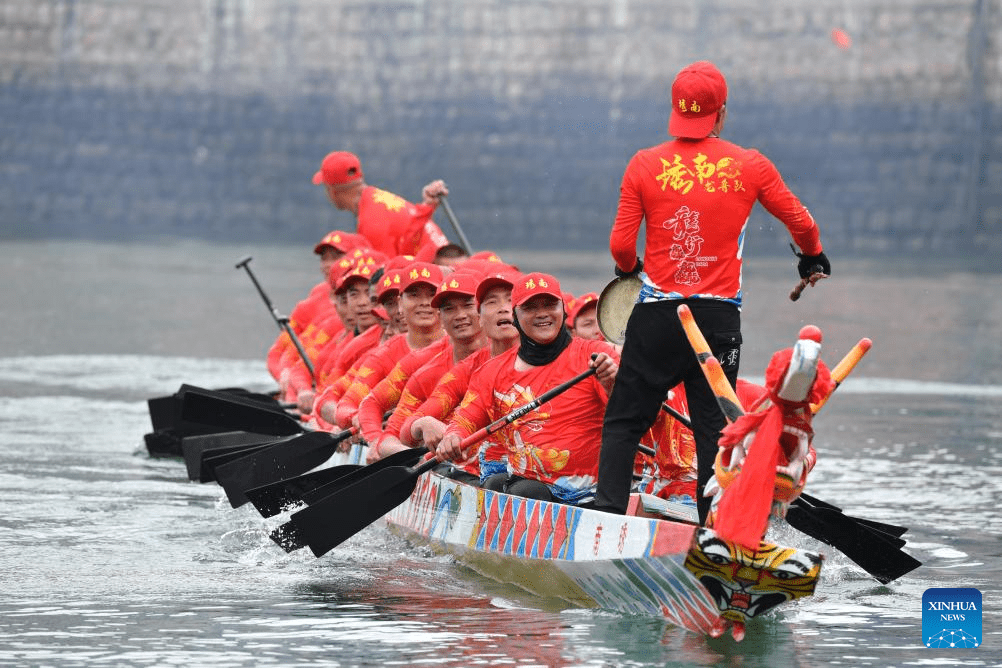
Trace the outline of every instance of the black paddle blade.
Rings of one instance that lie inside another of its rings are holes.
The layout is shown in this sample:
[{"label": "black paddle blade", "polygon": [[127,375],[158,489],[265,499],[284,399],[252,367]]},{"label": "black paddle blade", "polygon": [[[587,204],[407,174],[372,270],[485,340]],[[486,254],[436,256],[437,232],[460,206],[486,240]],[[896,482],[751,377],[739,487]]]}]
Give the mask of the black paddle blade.
[{"label": "black paddle blade", "polygon": [[807,508],[799,506],[792,506],[788,509],[786,518],[789,524],[798,530],[837,549],[883,584],[893,581],[920,566],[921,562],[904,552],[883,534],[871,530],[840,513],[826,508]]},{"label": "black paddle blade", "polygon": [[[876,531],[891,535],[898,538],[908,531],[907,527],[849,516],[854,521]],[[838,512],[842,512],[841,508],[818,498],[802,492],[793,503],[793,505],[800,506],[806,506],[809,511],[813,507],[827,509]]]},{"label": "black paddle blade", "polygon": [[356,464],[346,464],[307,473],[302,475],[284,479],[272,483],[246,490],[245,495],[263,517],[271,517],[278,514],[291,505],[299,502],[303,495],[363,467]]},{"label": "black paddle blade", "polygon": [[287,522],[272,531],[268,536],[287,553],[291,553],[307,546],[307,539],[296,527],[292,522]]},{"label": "black paddle blade", "polygon": [[190,386],[186,386],[181,395],[182,408],[181,415],[184,420],[211,425],[230,430],[241,430],[268,435],[283,436],[298,434],[304,431],[300,421],[280,409],[272,408],[260,402]]},{"label": "black paddle blade", "polygon": [[348,471],[342,476],[333,479],[325,484],[307,492],[300,496],[299,500],[307,505],[311,505],[330,495],[348,487],[383,469],[393,466],[411,466],[417,463],[423,455],[427,453],[427,448],[421,447],[401,451],[388,456],[364,467],[360,467],[353,471]]},{"label": "black paddle blade", "polygon": [[232,431],[213,434],[207,434],[185,437],[181,439],[180,446],[181,453],[184,459],[189,479],[204,482],[214,480],[211,476],[206,479],[202,478],[202,468],[203,456],[213,456],[205,453],[220,454],[240,448],[245,448],[267,442],[273,442],[277,440],[275,436],[255,434],[241,431]]},{"label": "black paddle blade", "polygon": [[[312,497],[310,503],[319,502],[333,494],[369,477],[378,471],[393,466],[407,466],[416,464],[419,459],[427,453],[427,448],[421,447],[394,453],[366,467],[356,466],[349,471],[347,466],[334,468],[343,468],[346,472],[326,484],[300,496],[296,501],[306,502],[307,497]],[[300,549],[308,544],[307,536],[295,526],[294,522],[290,520],[272,532],[271,538],[288,552]]]},{"label": "black paddle blade", "polygon": [[[293,514],[290,521],[314,554],[318,558],[367,527],[407,499],[414,490],[421,474],[432,467],[423,465],[414,469],[400,466],[386,468]],[[431,466],[437,463],[431,460]]]},{"label": "black paddle blade", "polygon": [[258,444],[230,446],[209,449],[202,452],[200,461],[199,482],[211,482],[216,481],[216,468],[222,465],[289,439],[280,439],[270,436],[267,441]]},{"label": "black paddle blade", "polygon": [[163,430],[174,429],[177,425],[177,404],[175,395],[173,395],[151,398],[147,400],[148,410],[154,432]]},{"label": "black paddle blade", "polygon": [[907,532],[908,528],[906,527],[850,516],[846,517],[857,523],[872,530],[895,538],[899,538]]},{"label": "black paddle blade", "polygon": [[335,435],[325,432],[309,432],[273,446],[265,448],[221,465],[215,468],[216,480],[224,489],[232,507],[236,508],[249,501],[244,491],[303,473],[327,461],[336,449],[339,439]]},{"label": "black paddle blade", "polygon": [[150,457],[155,458],[174,458],[183,457],[182,446],[182,438],[172,429],[162,429],[144,434],[144,442]]}]

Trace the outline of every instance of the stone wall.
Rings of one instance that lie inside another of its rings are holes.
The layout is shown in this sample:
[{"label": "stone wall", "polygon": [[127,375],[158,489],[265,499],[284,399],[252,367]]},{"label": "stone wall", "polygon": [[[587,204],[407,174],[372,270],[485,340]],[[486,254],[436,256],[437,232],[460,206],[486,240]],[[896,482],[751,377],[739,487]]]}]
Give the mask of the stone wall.
[{"label": "stone wall", "polygon": [[[999,0],[813,0],[562,0],[342,1],[310,0],[1,0],[0,5],[0,236],[10,238],[148,239],[170,237],[310,243],[332,227],[351,227],[352,218],[331,208],[310,177],[325,152],[341,148],[359,153],[369,182],[416,200],[424,183],[440,176],[450,184],[452,206],[475,247],[602,248],[614,215],[620,175],[633,151],[664,140],[670,81],[679,68],[696,59],[713,59],[729,79],[727,137],[768,154],[818,219],[829,250],[855,253],[998,254],[1002,249],[1002,6]],[[749,245],[763,251],[785,252],[785,229],[759,208],[752,216]],[[853,39],[847,50],[833,43],[832,29],[841,28]]]}]

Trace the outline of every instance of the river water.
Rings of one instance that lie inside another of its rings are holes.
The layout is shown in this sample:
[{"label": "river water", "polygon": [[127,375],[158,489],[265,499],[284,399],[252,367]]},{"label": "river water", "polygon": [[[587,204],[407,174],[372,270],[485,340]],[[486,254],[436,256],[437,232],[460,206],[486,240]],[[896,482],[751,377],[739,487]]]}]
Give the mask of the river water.
[{"label": "river water", "polygon": [[[909,526],[907,550],[925,565],[889,585],[881,585],[839,554],[789,529],[784,539],[829,555],[817,594],[751,624],[745,642],[705,639],[654,619],[563,607],[478,577],[452,562],[412,547],[377,524],[319,560],[305,550],[285,555],[266,535],[282,518],[262,519],[250,506],[231,510],[218,486],[188,482],[182,462],[148,458],[141,436],[151,429],[145,399],[174,392],[181,383],[271,389],[262,356],[277,330],[247,277],[233,267],[245,255],[277,308],[286,313],[320,276],[309,249],[180,244],[0,243],[3,325],[0,341],[0,666],[308,666],[415,665],[624,666],[815,666],[1002,665],[1002,510],[1002,345],[1001,275],[972,272],[961,264],[835,262],[836,275],[791,304],[786,297],[795,277],[788,260],[748,261],[743,374],[759,378],[772,351],[791,344],[800,325],[813,322],[825,331],[825,359],[832,363],[863,335],[874,339],[873,349],[815,420],[819,461],[807,489],[855,515]],[[983,643],[978,649],[928,649],[923,645],[922,594],[933,587],[972,587],[983,592]],[[609,274],[603,254],[561,255],[512,251],[503,255],[526,269],[552,270],[573,293],[601,289]]]}]

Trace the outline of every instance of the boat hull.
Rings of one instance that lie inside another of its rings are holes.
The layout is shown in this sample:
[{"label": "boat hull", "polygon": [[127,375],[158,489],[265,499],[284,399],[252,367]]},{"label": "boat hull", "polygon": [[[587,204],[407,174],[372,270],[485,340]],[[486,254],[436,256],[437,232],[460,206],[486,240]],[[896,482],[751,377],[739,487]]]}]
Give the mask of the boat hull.
[{"label": "boat hull", "polygon": [[558,598],[578,607],[597,607],[625,613],[662,616],[673,624],[698,632],[709,632],[722,618],[714,597],[684,565],[697,527],[681,523],[615,515],[506,495],[470,486],[433,474],[423,476],[411,497],[386,516],[389,526],[397,533],[440,552],[453,555],[461,563],[484,576],[513,585],[538,596]]}]

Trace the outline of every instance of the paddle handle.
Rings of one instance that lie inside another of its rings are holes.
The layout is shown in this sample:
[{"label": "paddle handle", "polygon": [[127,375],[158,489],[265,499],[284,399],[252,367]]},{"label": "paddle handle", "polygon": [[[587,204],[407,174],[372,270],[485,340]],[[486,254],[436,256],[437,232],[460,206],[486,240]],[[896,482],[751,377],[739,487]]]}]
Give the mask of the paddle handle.
[{"label": "paddle handle", "polygon": [[[828,275],[823,273],[820,271],[814,271],[811,275],[800,280],[800,281],[791,292],[789,296],[791,301],[797,301],[808,285],[813,286],[820,280],[824,278],[828,278]],[[816,265],[814,269],[820,269],[820,265]]]},{"label": "paddle handle", "polygon": [[697,324],[691,311],[685,303],[677,307],[677,313],[686,335],[721,410],[729,422],[733,422],[745,412],[732,386],[726,377],[718,360],[714,357],[710,348]]},{"label": "paddle handle", "polygon": [[234,267],[238,269],[243,268],[253,283],[280,330],[284,331],[290,338],[310,375],[312,388],[316,389],[316,374],[312,363],[302,344],[289,324],[289,319],[279,313],[263,289],[249,265],[253,257],[247,256],[239,261]]},{"label": "paddle handle", "polygon": [[461,227],[445,195],[440,195],[439,200],[450,222],[458,237],[463,250],[469,255],[473,254],[472,248]]},{"label": "paddle handle", "polygon": [[848,375],[872,346],[872,341],[868,338],[864,338],[857,342],[853,347],[831,371],[831,377],[834,382],[833,386],[830,392],[818,402],[811,405],[811,409],[812,413],[816,413],[824,406],[827,401]]}]

